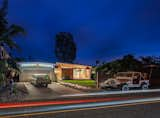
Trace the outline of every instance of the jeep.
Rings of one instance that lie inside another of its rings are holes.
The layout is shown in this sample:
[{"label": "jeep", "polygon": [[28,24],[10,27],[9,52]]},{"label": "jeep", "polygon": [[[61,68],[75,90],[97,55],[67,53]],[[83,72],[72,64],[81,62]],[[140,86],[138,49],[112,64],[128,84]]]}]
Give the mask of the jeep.
[{"label": "jeep", "polygon": [[103,88],[112,88],[121,89],[122,91],[126,91],[130,89],[131,88],[140,88],[144,90],[149,88],[149,78],[148,80],[147,75],[146,73],[136,72],[119,72],[112,78],[110,78],[104,82],[100,84],[100,87]]}]

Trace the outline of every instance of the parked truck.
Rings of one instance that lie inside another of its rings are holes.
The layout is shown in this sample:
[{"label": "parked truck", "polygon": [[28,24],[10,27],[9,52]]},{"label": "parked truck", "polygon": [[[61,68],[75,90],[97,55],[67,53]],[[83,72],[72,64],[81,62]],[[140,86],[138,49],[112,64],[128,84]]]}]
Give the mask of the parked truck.
[{"label": "parked truck", "polygon": [[48,84],[51,84],[51,80],[48,75],[33,75],[31,83],[32,84],[38,87],[48,87]]}]

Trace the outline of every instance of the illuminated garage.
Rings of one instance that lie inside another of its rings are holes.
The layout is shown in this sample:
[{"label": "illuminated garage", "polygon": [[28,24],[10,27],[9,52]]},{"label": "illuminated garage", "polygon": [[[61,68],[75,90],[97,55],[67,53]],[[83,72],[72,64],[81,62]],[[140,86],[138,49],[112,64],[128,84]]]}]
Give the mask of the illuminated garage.
[{"label": "illuminated garage", "polygon": [[21,72],[19,76],[19,81],[22,82],[30,82],[33,77],[33,76],[38,75],[48,75],[52,81],[56,81],[56,78],[54,72],[54,64],[52,63],[36,62],[21,62],[23,63],[19,63],[19,67]]}]

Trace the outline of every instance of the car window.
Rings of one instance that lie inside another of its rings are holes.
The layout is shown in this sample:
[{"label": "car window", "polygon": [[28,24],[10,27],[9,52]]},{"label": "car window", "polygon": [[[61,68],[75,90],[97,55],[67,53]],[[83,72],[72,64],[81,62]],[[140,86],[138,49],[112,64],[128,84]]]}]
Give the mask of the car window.
[{"label": "car window", "polygon": [[115,84],[115,82],[116,81],[112,80],[111,79],[110,84]]}]

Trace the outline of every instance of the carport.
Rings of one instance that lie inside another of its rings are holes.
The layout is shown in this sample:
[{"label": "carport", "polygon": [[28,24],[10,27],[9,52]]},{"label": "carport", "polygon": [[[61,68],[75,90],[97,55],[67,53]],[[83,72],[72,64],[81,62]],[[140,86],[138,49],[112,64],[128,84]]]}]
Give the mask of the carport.
[{"label": "carport", "polygon": [[20,62],[22,63],[17,63],[19,64],[19,68],[21,72],[20,71],[19,80],[21,82],[30,82],[34,74],[35,75],[39,75],[37,74],[42,75],[48,75],[51,79],[52,81],[56,81],[56,77],[54,71],[54,64],[52,63],[36,62]]}]

